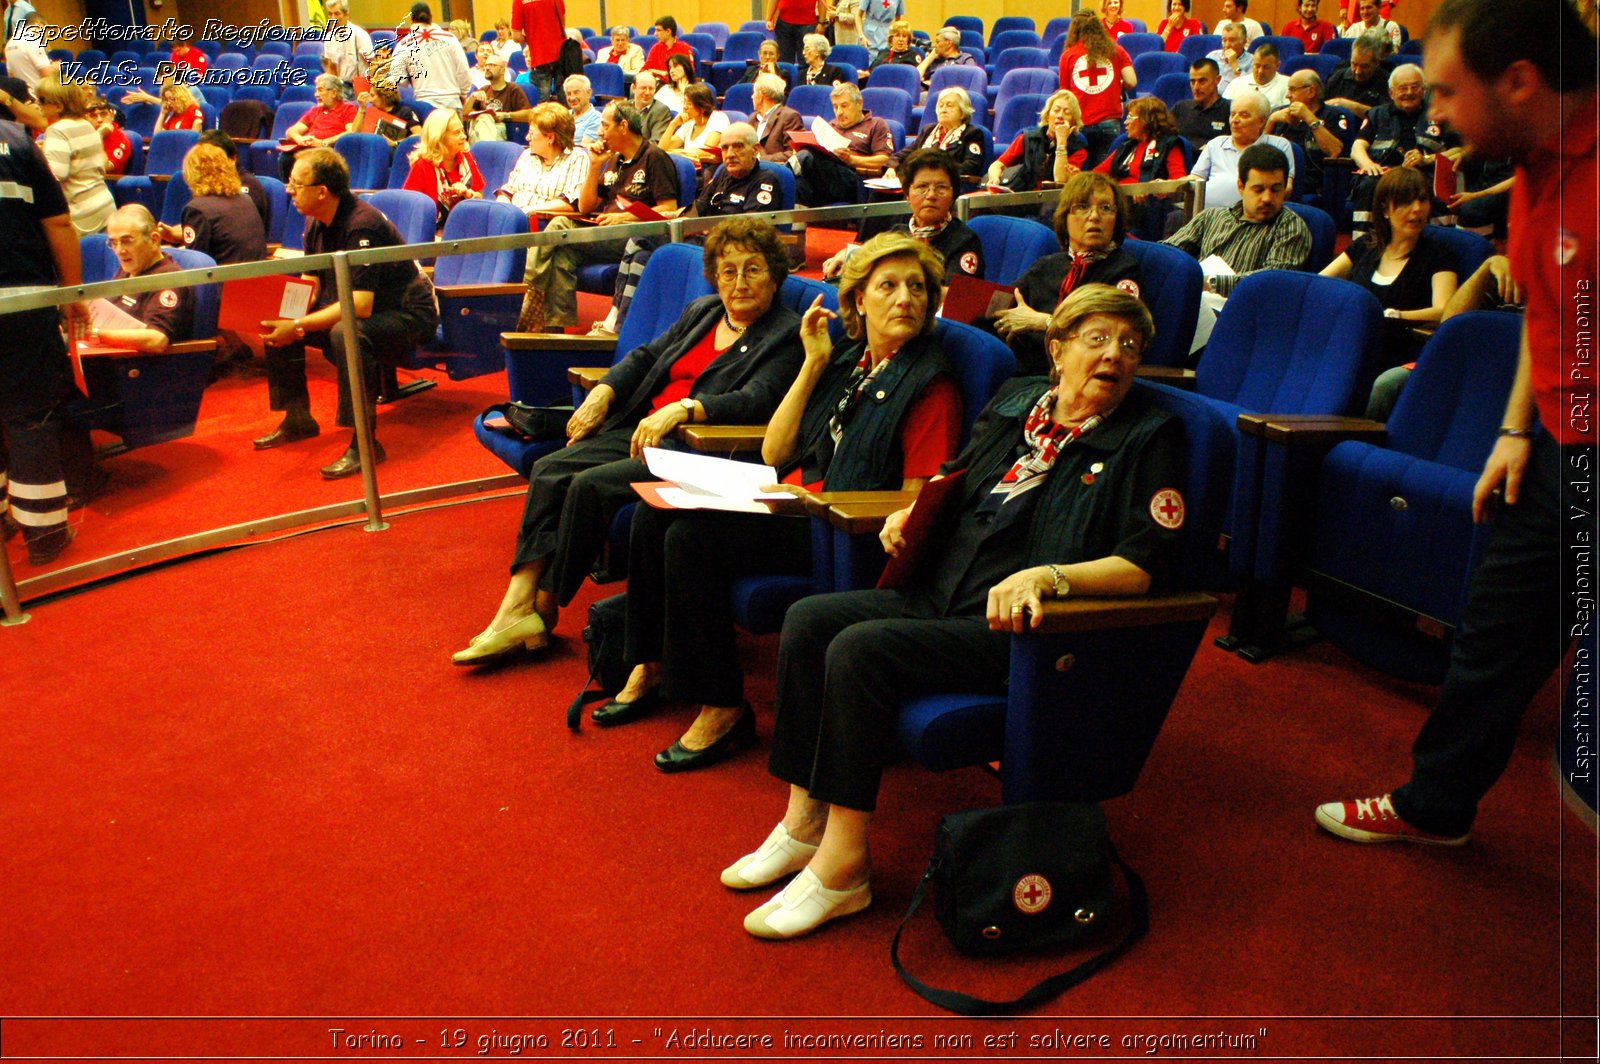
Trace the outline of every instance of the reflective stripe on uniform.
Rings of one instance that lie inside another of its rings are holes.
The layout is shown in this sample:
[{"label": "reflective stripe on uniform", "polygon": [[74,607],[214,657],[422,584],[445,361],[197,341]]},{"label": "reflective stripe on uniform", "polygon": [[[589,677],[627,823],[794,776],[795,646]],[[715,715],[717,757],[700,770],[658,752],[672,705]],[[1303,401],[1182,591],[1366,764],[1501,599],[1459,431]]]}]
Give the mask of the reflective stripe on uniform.
[{"label": "reflective stripe on uniform", "polygon": [[41,500],[50,500],[66,496],[66,489],[64,481],[58,481],[43,485],[26,484],[16,480],[10,484],[10,495],[16,499]]}]

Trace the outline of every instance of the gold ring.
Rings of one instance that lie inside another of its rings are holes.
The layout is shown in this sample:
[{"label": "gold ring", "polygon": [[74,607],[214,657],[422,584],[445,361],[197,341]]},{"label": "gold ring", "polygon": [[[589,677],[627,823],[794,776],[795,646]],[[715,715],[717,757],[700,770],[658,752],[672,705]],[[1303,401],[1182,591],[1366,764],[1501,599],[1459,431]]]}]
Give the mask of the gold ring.
[{"label": "gold ring", "polygon": [[1020,605],[1014,605],[1011,609],[1011,613],[1020,613],[1024,611],[1024,606],[1019,604]]}]

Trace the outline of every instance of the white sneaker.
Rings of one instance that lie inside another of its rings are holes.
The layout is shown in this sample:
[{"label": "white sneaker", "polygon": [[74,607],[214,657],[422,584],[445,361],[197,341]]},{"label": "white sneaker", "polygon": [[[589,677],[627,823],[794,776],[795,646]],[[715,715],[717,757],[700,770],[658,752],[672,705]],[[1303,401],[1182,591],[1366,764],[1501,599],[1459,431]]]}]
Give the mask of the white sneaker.
[{"label": "white sneaker", "polygon": [[721,882],[730,888],[743,890],[763,887],[803,869],[818,849],[816,845],[804,843],[794,839],[780,822],[757,850],[740,858],[721,873]]},{"label": "white sneaker", "polygon": [[807,867],[781,891],[764,905],[747,915],[744,924],[746,931],[758,938],[778,940],[790,939],[810,933],[829,921],[864,910],[871,904],[870,880],[844,890],[834,890],[824,887],[816,874]]}]

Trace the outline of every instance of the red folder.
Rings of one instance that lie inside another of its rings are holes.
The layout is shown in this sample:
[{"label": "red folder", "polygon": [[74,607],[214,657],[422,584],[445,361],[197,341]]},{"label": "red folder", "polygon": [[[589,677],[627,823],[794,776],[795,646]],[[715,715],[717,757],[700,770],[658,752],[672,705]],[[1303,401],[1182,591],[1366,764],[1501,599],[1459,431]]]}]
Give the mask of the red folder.
[{"label": "red folder", "polygon": [[1435,156],[1434,185],[1434,197],[1447,203],[1458,194],[1457,172],[1453,163],[1447,155],[1440,153]]},{"label": "red folder", "polygon": [[902,532],[905,543],[900,552],[889,559],[877,583],[878,588],[898,588],[908,586],[933,562],[943,544],[942,526],[955,515],[960,502],[966,471],[961,470],[942,478],[926,482],[918,495]]},{"label": "red folder", "polygon": [[291,284],[309,289],[314,297],[316,287],[309,281],[286,275],[267,276],[226,281],[223,285],[218,316],[218,329],[246,335],[260,335],[262,321],[278,319],[284,316],[281,310],[285,292]]},{"label": "red folder", "polygon": [[616,196],[616,206],[643,221],[667,221],[666,217],[650,206],[623,196]]},{"label": "red folder", "polygon": [[1015,305],[1015,286],[1002,285],[960,273],[951,274],[942,303],[940,313],[943,318],[971,325],[982,319],[987,319]]}]

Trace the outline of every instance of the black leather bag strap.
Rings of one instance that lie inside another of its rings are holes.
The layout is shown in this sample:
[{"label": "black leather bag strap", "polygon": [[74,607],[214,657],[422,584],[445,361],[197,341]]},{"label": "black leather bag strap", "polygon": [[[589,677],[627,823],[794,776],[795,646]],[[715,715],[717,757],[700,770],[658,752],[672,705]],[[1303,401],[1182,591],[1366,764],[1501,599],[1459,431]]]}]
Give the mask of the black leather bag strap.
[{"label": "black leather bag strap", "polygon": [[1113,846],[1110,858],[1122,872],[1129,889],[1131,926],[1121,939],[1101,952],[1074,967],[1043,980],[1016,998],[1008,1001],[996,1001],[928,985],[910,973],[900,961],[898,950],[902,933],[921,904],[936,870],[938,858],[933,859],[915,891],[906,915],[897,929],[891,945],[891,958],[897,972],[904,982],[923,998],[940,1007],[964,1015],[1006,1015],[1031,1009],[1052,999],[1089,978],[1124,954],[1148,932],[1148,900],[1143,879],[1117,855]]}]

